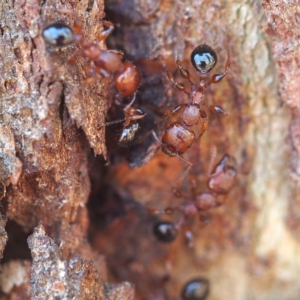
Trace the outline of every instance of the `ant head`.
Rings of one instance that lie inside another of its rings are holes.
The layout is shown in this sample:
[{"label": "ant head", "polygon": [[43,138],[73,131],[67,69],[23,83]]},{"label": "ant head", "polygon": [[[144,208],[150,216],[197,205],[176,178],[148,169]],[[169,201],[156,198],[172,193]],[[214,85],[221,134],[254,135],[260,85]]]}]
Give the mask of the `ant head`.
[{"label": "ant head", "polygon": [[156,223],[153,228],[153,232],[156,238],[160,241],[164,243],[170,243],[175,240],[175,239],[177,235],[177,231],[174,225],[170,222],[165,221],[161,221],[157,223]]},{"label": "ant head", "polygon": [[49,25],[44,28],[42,34],[44,39],[46,43],[52,46],[59,47],[61,47],[69,45],[74,42],[74,33],[72,29],[64,23],[56,22]]},{"label": "ant head", "polygon": [[188,282],[183,288],[181,298],[184,300],[205,300],[209,292],[209,283],[207,279],[203,278],[198,278]]},{"label": "ant head", "polygon": [[198,46],[192,51],[191,56],[191,61],[193,65],[194,68],[199,72],[203,74],[205,74],[211,71],[215,66],[217,62],[217,55],[215,51],[209,46],[205,44]]}]

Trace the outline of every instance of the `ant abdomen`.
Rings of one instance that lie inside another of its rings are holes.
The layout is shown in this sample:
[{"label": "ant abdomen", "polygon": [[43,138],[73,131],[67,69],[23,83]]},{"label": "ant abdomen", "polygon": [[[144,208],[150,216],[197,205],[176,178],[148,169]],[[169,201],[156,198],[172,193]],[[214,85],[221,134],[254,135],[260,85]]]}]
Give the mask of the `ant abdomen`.
[{"label": "ant abdomen", "polygon": [[126,61],[121,69],[115,73],[114,77],[114,81],[117,88],[120,94],[124,96],[129,96],[133,94],[138,88],[141,82],[141,76],[139,71],[136,67],[132,62]]},{"label": "ant abdomen", "polygon": [[176,156],[180,155],[184,153],[192,146],[195,136],[194,132],[185,128],[182,124],[178,122],[174,122],[167,128],[162,138],[162,150],[167,154],[170,156]]},{"label": "ant abdomen", "polygon": [[112,50],[107,50],[105,51],[101,51],[97,57],[95,57],[94,61],[96,66],[98,66],[106,71],[110,73],[114,73],[117,72],[123,68],[123,63],[122,61],[123,55],[121,52]]}]

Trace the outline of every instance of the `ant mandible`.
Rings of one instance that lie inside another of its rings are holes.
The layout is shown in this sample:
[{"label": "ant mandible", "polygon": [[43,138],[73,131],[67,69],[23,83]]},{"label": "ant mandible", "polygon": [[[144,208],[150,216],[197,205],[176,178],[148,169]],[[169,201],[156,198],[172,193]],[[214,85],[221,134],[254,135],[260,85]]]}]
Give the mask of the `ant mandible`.
[{"label": "ant mandible", "polygon": [[[71,63],[77,55],[86,58],[88,61],[93,62],[94,66],[89,68],[89,73],[93,75],[98,73],[105,77],[109,77],[112,73],[116,88],[121,95],[126,97],[134,94],[132,100],[123,109],[125,119],[108,122],[104,125],[109,125],[119,123],[124,121],[123,126],[123,130],[119,142],[119,146],[126,146],[133,141],[136,133],[139,129],[139,125],[136,121],[143,118],[146,114],[142,110],[132,107],[133,104],[136,98],[136,92],[141,82],[141,76],[139,71],[133,63],[128,61],[122,62],[123,53],[115,50],[104,50],[100,48],[99,43],[91,43],[84,40],[81,27],[76,21],[73,29],[64,23],[56,22],[44,27],[42,34],[44,39],[47,44],[57,47],[64,47],[74,43],[80,48],[69,60]],[[102,31],[98,38],[98,42],[102,42],[106,40],[114,28],[113,24],[108,21],[103,21],[104,26],[108,28]]]},{"label": "ant mandible", "polygon": [[[168,207],[162,210],[157,209],[153,208],[149,208],[149,211],[156,214],[170,214],[176,211],[182,212],[183,216],[174,226],[178,231],[188,218],[197,216],[200,212],[207,211],[221,205],[224,203],[224,196],[230,192],[234,185],[236,179],[237,173],[236,169],[229,163],[233,158],[226,154],[222,158],[215,166],[210,175],[207,184],[209,191],[203,192],[197,194],[195,190],[195,182],[192,183],[191,195],[192,201],[176,206],[172,207]],[[185,234],[189,243],[189,245],[193,246],[193,239],[192,234],[190,230],[186,230]],[[155,233],[156,237],[158,235]]]},{"label": "ant mandible", "polygon": [[[211,84],[220,82],[227,74],[230,67],[230,60],[229,53],[225,66],[225,71],[220,74],[216,74],[210,77],[209,74],[214,68],[217,62],[217,53],[209,46],[205,44],[196,47],[191,54],[191,61],[193,66],[199,73],[199,84],[197,85],[191,80],[189,72],[183,68],[179,59],[175,60],[181,76],[189,81],[192,90],[188,92],[182,83],[177,83],[170,72],[167,69],[164,60],[162,60],[168,79],[174,84],[176,88],[184,92],[188,97],[188,103],[182,104],[178,106],[173,110],[166,113],[165,116],[170,116],[178,112],[183,109],[180,122],[174,122],[169,125],[162,136],[162,141],[160,142],[154,130],[152,133],[154,137],[162,146],[162,151],[170,156],[176,156],[188,166],[188,170],[191,168],[192,164],[181,157],[193,144],[195,137],[195,132],[189,129],[189,128],[197,124],[202,117],[203,121],[200,130],[200,137],[205,133],[208,121],[206,110],[201,109],[201,105],[206,105],[204,102],[204,92]],[[219,106],[210,105],[209,108],[221,115],[227,115],[227,112]]]}]

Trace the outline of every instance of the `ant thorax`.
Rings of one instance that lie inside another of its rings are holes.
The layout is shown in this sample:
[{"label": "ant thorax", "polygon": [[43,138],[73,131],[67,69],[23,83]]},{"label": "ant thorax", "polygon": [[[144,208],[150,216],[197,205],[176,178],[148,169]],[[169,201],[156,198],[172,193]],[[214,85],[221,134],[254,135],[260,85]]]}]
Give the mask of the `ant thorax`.
[{"label": "ant thorax", "polygon": [[[200,139],[206,131],[208,123],[208,116],[203,106],[207,107],[220,115],[227,115],[227,112],[219,106],[213,105],[208,105],[204,101],[204,91],[212,84],[220,82],[227,74],[230,67],[230,59],[228,54],[225,66],[225,71],[222,73],[210,76],[210,73],[214,68],[217,62],[217,53],[209,46],[204,44],[196,47],[191,54],[191,61],[194,68],[197,72],[199,76],[199,83],[195,84],[190,75],[189,71],[184,69],[179,58],[176,59],[177,68],[182,78],[186,80],[191,88],[191,92],[186,88],[185,84],[177,82],[171,73],[167,68],[164,60],[162,60],[162,65],[165,70],[166,74],[168,80],[173,83],[176,88],[186,94],[188,98],[188,102],[179,105],[172,110],[165,113],[165,116],[171,116],[179,112],[181,112],[180,120],[171,124],[166,128],[161,140],[162,150],[168,155],[177,157],[188,166],[188,170],[191,168],[192,164],[181,157],[192,145],[195,139]],[[200,120],[202,121],[200,125],[200,133],[195,137],[195,133],[187,128],[198,124]],[[157,139],[156,133],[153,133],[154,138]]]},{"label": "ant thorax", "polygon": [[200,86],[197,90],[193,91],[192,90],[191,97],[191,102],[194,103],[198,104],[200,106],[203,100],[204,100],[204,95],[202,86],[201,88]]},{"label": "ant thorax", "polygon": [[209,82],[209,78],[208,74],[203,75],[203,74],[200,73],[199,79],[198,90],[199,91],[201,90],[202,91],[207,87]]}]

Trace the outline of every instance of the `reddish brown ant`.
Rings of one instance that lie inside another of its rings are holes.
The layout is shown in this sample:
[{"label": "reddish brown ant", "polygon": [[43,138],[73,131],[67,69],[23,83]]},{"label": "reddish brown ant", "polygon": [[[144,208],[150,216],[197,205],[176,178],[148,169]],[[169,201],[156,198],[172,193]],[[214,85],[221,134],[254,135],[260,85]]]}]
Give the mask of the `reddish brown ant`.
[{"label": "reddish brown ant", "polygon": [[[140,126],[136,121],[143,118],[146,114],[142,110],[132,107],[136,97],[136,92],[141,82],[141,76],[139,71],[133,63],[128,61],[122,62],[123,53],[115,50],[104,50],[100,48],[99,42],[105,41],[114,29],[114,27],[112,23],[108,21],[103,21],[103,25],[108,28],[102,31],[100,35],[97,38],[99,43],[92,43],[85,40],[82,33],[82,28],[76,21],[73,29],[64,23],[56,22],[49,25],[44,28],[42,34],[46,43],[52,46],[59,47],[63,47],[74,43],[80,48],[69,60],[69,62],[73,62],[75,58],[79,56],[85,58],[92,64],[89,68],[90,75],[99,74],[105,77],[108,77],[113,74],[114,83],[119,93],[125,97],[133,95],[133,97],[129,104],[125,106],[123,110],[125,119],[108,122],[104,125],[109,125],[119,123],[124,121],[123,126],[123,130],[119,140],[119,146],[126,146],[131,142],[132,142]],[[91,77],[85,81],[88,82],[92,82],[94,77]],[[67,10],[61,10],[64,12],[70,12]]]},{"label": "reddish brown ant", "polygon": [[89,69],[91,74],[98,73],[105,77],[109,77],[113,73],[114,82],[119,93],[124,96],[129,96],[136,92],[141,82],[141,76],[137,68],[133,63],[128,61],[122,62],[123,54],[122,52],[114,50],[104,50],[100,48],[99,42],[105,41],[113,30],[114,28],[113,24],[108,21],[103,21],[103,25],[109,29],[103,31],[98,37],[98,43],[93,43],[86,41],[83,37],[81,26],[76,21],[73,29],[64,23],[56,22],[49,25],[44,28],[42,34],[45,42],[52,46],[59,47],[67,46],[74,43],[80,48],[68,61],[72,61],[75,57],[80,56],[85,58],[95,65]]},{"label": "reddish brown ant", "polygon": [[[229,193],[233,186],[234,185],[237,173],[236,169],[231,165],[229,163],[232,158],[226,154],[216,165],[210,175],[207,183],[208,191],[199,193],[196,193],[195,184],[194,179],[192,183],[191,193],[191,197],[192,201],[176,206],[172,207],[168,207],[162,210],[150,208],[149,211],[156,214],[170,214],[176,211],[182,212],[183,216],[175,225],[175,228],[179,230],[183,225],[188,218],[197,216],[200,212],[207,211],[221,205],[224,203],[224,196]],[[190,230],[186,230],[185,233],[190,245],[192,245],[192,234]]]},{"label": "reddish brown ant", "polygon": [[[168,79],[174,84],[176,88],[184,92],[188,97],[188,103],[182,104],[178,106],[173,110],[166,113],[165,116],[170,116],[178,112],[183,109],[181,116],[181,120],[170,124],[165,131],[160,142],[154,130],[152,133],[154,137],[162,146],[162,151],[171,156],[176,156],[188,166],[188,171],[192,165],[191,163],[183,159],[180,155],[184,154],[193,144],[195,137],[195,133],[189,128],[199,123],[200,118],[204,119],[200,129],[200,137],[205,133],[208,121],[206,112],[201,107],[201,105],[206,105],[204,101],[204,92],[211,84],[220,82],[227,74],[230,66],[230,61],[229,54],[225,66],[225,71],[220,74],[216,74],[210,77],[209,74],[215,66],[217,62],[217,53],[209,46],[204,44],[196,47],[191,54],[191,61],[193,66],[199,73],[199,85],[194,84],[190,77],[189,71],[183,68],[179,59],[175,60],[180,73],[183,78],[188,80],[192,90],[188,92],[182,83],[177,83],[171,74],[167,69],[164,60],[162,60]],[[220,107],[211,105],[209,108],[221,115],[227,115],[226,111]]]}]

